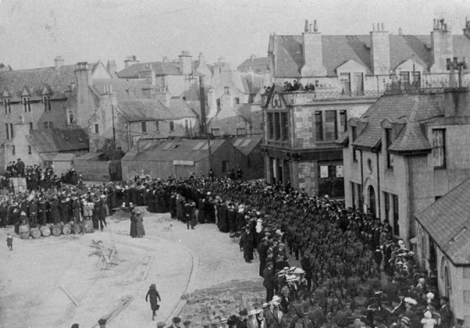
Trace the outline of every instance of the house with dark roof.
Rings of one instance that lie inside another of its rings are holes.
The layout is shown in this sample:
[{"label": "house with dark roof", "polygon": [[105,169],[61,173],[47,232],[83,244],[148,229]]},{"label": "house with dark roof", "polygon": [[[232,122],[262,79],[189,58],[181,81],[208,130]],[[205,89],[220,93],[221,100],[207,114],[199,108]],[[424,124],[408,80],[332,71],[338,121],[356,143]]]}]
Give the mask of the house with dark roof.
[{"label": "house with dark roof", "polygon": [[15,162],[19,157],[28,166],[38,165],[39,166],[45,166],[52,165],[57,161],[65,164],[58,167],[56,173],[65,173],[66,169],[61,170],[61,167],[66,168],[71,167],[71,163],[73,158],[88,152],[89,146],[88,136],[85,130],[80,128],[46,129],[42,129],[30,130],[29,124],[25,122],[15,124],[16,135],[12,139],[5,141],[3,146],[4,152],[2,160],[6,165],[10,162]]},{"label": "house with dark roof", "polygon": [[192,55],[187,51],[183,51],[178,57],[178,61],[172,62],[165,57],[163,61],[157,62],[153,62],[141,63],[133,56],[125,60],[125,68],[117,73],[117,76],[122,79],[148,79],[153,80],[152,84],[161,89],[163,89],[178,97],[183,96],[188,100],[199,100],[198,93],[200,76],[204,76],[205,84],[211,85],[212,73],[211,66],[207,64],[201,52],[197,61],[192,61]]},{"label": "house with dark roof", "polygon": [[256,55],[251,55],[250,58],[246,59],[243,63],[238,66],[237,69],[238,71],[243,72],[249,73],[251,72],[262,75],[270,71],[270,62],[269,57],[256,57]]},{"label": "house with dark roof", "polygon": [[264,159],[261,153],[261,148],[263,136],[261,135],[254,135],[256,136],[240,137],[234,137],[229,140],[233,145],[236,148],[245,156],[245,162],[240,164],[240,168],[244,167],[243,178],[247,180],[262,179],[264,178]]},{"label": "house with dark roof", "polygon": [[434,88],[406,93],[393,91],[384,95],[359,118],[351,118],[348,123],[348,131],[337,140],[343,145],[345,202],[347,206],[366,211],[390,225],[394,234],[416,247],[417,226],[413,216],[422,211],[465,180],[470,177],[470,152],[467,146],[470,134],[470,89],[466,87]]},{"label": "house with dark roof", "polygon": [[99,99],[99,106],[89,120],[88,131],[90,138],[90,151],[95,152],[116,149],[126,152],[137,144],[139,138],[150,139],[159,139],[173,137],[192,137],[199,129],[199,119],[197,114],[186,101],[179,97],[172,97],[170,93],[162,90],[151,84],[145,79],[104,79],[94,81],[93,87]]},{"label": "house with dark roof", "polygon": [[187,178],[192,174],[199,176],[207,176],[211,167],[216,177],[223,177],[229,174],[230,170],[236,170],[238,164],[243,171],[247,173],[246,160],[245,155],[232,144],[229,140],[223,139],[208,140],[194,139],[176,139],[161,142],[150,145],[141,150],[135,148],[127,153],[122,159],[122,173],[123,179],[132,179],[135,175],[146,174],[155,177],[165,179],[171,176],[178,178],[183,177]]},{"label": "house with dark roof", "polygon": [[467,323],[469,319],[468,305],[470,298],[470,220],[468,216],[470,210],[470,179],[467,179],[419,213],[414,213],[417,221],[417,229],[416,242],[419,246],[418,257],[423,267],[434,270],[437,274],[437,278],[439,290],[439,295],[449,297],[450,306],[455,318],[465,318]]},{"label": "house with dark roof", "polygon": [[[363,115],[389,87],[397,93],[422,88],[438,88],[449,84],[449,72],[447,68],[447,59],[466,56],[470,51],[470,26],[466,26],[463,35],[453,35],[442,20],[435,20],[431,36],[395,34],[385,31],[383,24],[374,25],[369,35],[321,35],[316,22],[312,25],[306,21],[304,32],[300,35],[271,35],[268,50],[271,71],[274,84],[263,100],[265,131],[264,149],[267,181],[271,183],[291,184],[312,194],[326,194],[332,197],[343,197],[343,151],[334,141],[348,130],[347,119]],[[469,79],[466,68],[462,79]],[[416,128],[409,133],[416,133]]]}]

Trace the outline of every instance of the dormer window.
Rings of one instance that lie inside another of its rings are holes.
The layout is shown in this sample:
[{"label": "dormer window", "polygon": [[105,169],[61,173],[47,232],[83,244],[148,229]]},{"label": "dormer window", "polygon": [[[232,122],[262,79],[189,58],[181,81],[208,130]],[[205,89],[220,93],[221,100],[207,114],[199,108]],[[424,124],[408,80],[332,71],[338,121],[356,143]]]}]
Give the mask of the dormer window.
[{"label": "dormer window", "polygon": [[30,99],[29,97],[23,97],[22,100],[22,102],[25,114],[27,112],[31,112],[31,108]]},{"label": "dormer window", "polygon": [[3,101],[4,106],[4,110],[5,114],[11,114],[11,107],[10,98],[4,98]]},{"label": "dormer window", "polygon": [[46,111],[51,111],[51,107],[50,98],[49,96],[43,96],[44,110],[44,111],[48,112]]}]

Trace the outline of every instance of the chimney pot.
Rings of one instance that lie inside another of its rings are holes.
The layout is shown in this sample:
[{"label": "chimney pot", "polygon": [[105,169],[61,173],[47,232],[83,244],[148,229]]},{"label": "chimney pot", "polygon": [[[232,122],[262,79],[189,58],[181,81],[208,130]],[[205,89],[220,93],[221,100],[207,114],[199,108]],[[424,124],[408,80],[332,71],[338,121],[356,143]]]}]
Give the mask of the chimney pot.
[{"label": "chimney pot", "polygon": [[309,32],[309,24],[308,20],[305,20],[305,24],[304,29],[305,32]]},{"label": "chimney pot", "polygon": [[64,60],[62,56],[58,56],[54,59],[55,65],[55,69],[57,70],[61,67],[63,66]]},{"label": "chimney pot", "polygon": [[373,32],[377,31],[376,30],[375,23],[373,23]]},{"label": "chimney pot", "polygon": [[384,23],[381,23],[381,31],[384,32],[385,31],[384,28]]},{"label": "chimney pot", "polygon": [[317,21],[315,18],[314,23],[314,31],[315,33],[318,32],[318,28]]}]

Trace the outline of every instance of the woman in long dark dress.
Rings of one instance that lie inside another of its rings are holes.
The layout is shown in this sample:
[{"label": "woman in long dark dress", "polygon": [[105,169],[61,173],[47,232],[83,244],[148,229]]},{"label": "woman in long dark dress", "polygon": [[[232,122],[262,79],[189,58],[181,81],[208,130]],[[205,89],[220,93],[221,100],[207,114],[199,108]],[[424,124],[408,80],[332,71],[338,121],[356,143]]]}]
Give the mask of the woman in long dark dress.
[{"label": "woman in long dark dress", "polygon": [[130,236],[133,238],[137,237],[137,210],[133,210],[130,219],[131,223],[130,228]]},{"label": "woman in long dark dress", "polygon": [[146,296],[146,302],[148,302],[148,298],[150,298],[150,302],[152,313],[152,320],[154,320],[155,315],[156,317],[156,312],[159,308],[158,301],[162,302],[161,301],[160,295],[156,289],[156,285],[155,284],[151,284],[151,286],[150,286]]}]

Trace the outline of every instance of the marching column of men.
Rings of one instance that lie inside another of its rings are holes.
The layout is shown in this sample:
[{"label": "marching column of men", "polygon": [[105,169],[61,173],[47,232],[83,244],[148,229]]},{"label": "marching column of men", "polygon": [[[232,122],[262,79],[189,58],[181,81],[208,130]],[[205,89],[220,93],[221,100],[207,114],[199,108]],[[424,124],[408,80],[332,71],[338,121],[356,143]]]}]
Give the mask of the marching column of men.
[{"label": "marching column of men", "polygon": [[[402,240],[393,235],[391,227],[371,216],[343,206],[341,202],[333,201],[327,198],[310,197],[304,192],[278,186],[270,186],[260,181],[253,183],[231,178],[170,178],[164,181],[146,176],[122,183],[111,183],[85,188],[63,186],[9,195],[0,202],[0,221],[2,225],[28,221],[31,225],[92,219],[96,229],[107,224],[100,219],[117,207],[146,206],[150,212],[162,213],[170,212],[171,217],[186,223],[189,229],[204,223],[215,223],[221,232],[228,233],[233,240],[238,240],[245,262],[252,262],[254,251],[258,252],[260,261],[259,274],[263,277],[267,295],[263,310],[267,328],[300,328],[300,323],[304,328],[337,327],[382,327],[393,324],[403,327],[421,327],[423,320],[435,320],[437,327],[451,327],[454,321],[446,297],[438,297],[436,272],[422,272],[417,265],[414,254],[406,248]],[[300,267],[290,266],[295,260],[300,260]]]}]

